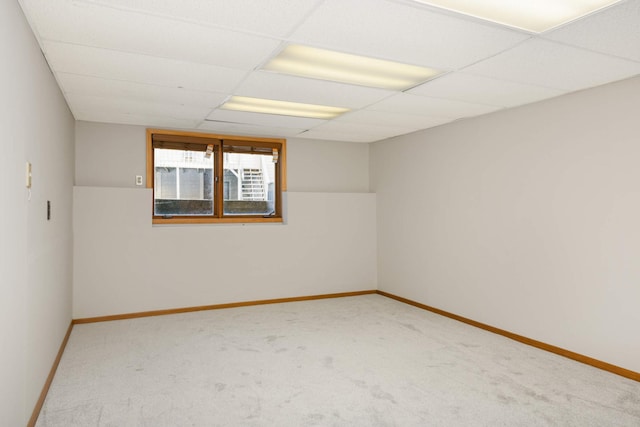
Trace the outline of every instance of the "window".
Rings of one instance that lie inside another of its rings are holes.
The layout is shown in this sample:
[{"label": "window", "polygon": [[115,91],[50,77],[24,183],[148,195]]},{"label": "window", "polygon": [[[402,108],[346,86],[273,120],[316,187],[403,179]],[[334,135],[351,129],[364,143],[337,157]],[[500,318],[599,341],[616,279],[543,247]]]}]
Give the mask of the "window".
[{"label": "window", "polygon": [[147,185],[153,189],[153,223],[249,222],[282,222],[282,193],[285,189],[285,139],[255,138],[175,131],[147,129]]}]

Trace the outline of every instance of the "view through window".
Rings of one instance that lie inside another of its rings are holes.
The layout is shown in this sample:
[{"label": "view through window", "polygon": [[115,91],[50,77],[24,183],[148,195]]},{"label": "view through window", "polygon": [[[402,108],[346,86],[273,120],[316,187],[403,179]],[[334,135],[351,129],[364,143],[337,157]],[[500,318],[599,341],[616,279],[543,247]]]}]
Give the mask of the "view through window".
[{"label": "view through window", "polygon": [[178,222],[236,222],[246,220],[253,222],[270,222],[281,219],[281,194],[283,190],[283,170],[285,141],[279,139],[251,138],[170,131],[148,130],[147,140],[148,172],[152,178],[147,181],[154,190],[153,218],[155,223]]}]

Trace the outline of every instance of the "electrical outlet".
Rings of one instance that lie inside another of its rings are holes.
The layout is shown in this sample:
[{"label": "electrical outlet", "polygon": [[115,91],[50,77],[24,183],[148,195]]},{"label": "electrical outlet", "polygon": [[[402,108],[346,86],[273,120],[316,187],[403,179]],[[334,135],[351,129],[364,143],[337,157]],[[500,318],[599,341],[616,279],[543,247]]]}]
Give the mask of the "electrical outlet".
[{"label": "electrical outlet", "polygon": [[136,175],[135,180],[136,185],[138,186],[142,186],[143,184],[143,176],[139,175]]}]

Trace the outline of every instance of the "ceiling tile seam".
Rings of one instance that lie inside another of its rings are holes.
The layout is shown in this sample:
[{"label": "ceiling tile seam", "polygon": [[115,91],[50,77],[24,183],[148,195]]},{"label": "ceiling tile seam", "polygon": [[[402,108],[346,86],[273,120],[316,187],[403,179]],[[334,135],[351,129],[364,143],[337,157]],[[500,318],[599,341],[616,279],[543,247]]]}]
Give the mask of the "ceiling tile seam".
[{"label": "ceiling tile seam", "polygon": [[[425,115],[420,115],[412,113],[397,113],[386,111],[380,110],[370,109],[364,111],[368,112],[399,115],[403,117],[408,117],[410,118],[426,120],[426,119],[443,120],[451,121],[454,118],[448,117],[435,115],[431,114]],[[339,120],[337,121],[344,122],[348,122],[345,120]],[[414,127],[412,126],[406,128],[409,129]],[[419,130],[423,128],[418,128],[414,130]]]},{"label": "ceiling tile seam", "polygon": [[[351,110],[351,112],[366,111],[370,111],[386,113],[390,111],[387,110],[379,110],[375,108],[376,105],[385,101],[390,98],[399,94],[403,94],[405,92],[395,92],[383,98],[366,105],[366,106]],[[452,119],[454,118],[447,116],[439,116],[431,114],[422,115],[418,114],[393,113],[396,114],[400,114],[404,116],[408,115],[412,117],[421,118]],[[434,98],[432,97],[423,96],[412,94],[407,94],[406,95],[414,96],[422,98]],[[464,103],[474,105],[471,103],[467,103],[463,101],[451,100],[452,101]],[[504,106],[485,105],[487,106],[505,108]],[[480,104],[474,104],[477,105],[482,105]]]},{"label": "ceiling tile seam", "polygon": [[[456,75],[479,77],[483,79],[490,80],[495,82],[515,84],[522,86],[525,86],[563,92],[561,94],[566,93],[567,89],[560,89],[527,82],[527,83],[520,81],[513,80],[502,78],[492,77],[480,74],[473,73],[468,71],[462,72],[448,73],[444,75]],[[467,101],[457,98],[437,96],[427,95],[422,95],[414,93],[407,93],[408,95],[428,97],[438,99],[461,102],[469,104],[505,108],[513,107],[503,105],[472,102]],[[424,85],[428,85],[431,82],[440,79],[443,75],[435,78],[424,83]],[[423,85],[420,85],[415,87],[418,88]],[[554,96],[561,95],[558,94]]]},{"label": "ceiling tile seam", "polygon": [[[148,83],[142,83],[137,81],[118,79],[114,79],[91,75],[92,74],[83,74],[67,72],[58,72],[53,75],[65,75],[85,77],[93,78],[108,81],[128,83],[143,86],[183,90],[186,92],[194,93],[202,93],[214,95],[225,95],[225,99],[231,96],[230,94],[205,90],[187,89],[178,87]],[[81,93],[68,90],[62,92],[71,95],[76,95]],[[59,86],[63,91],[63,86],[56,76]],[[135,100],[135,98],[127,97],[123,97],[126,99],[130,99]],[[104,96],[99,96],[105,99],[111,99]],[[98,97],[98,95],[87,95],[90,96],[94,96]],[[167,105],[177,105],[175,104],[164,104]],[[123,98],[121,95],[119,98]]]},{"label": "ceiling tile seam", "polygon": [[[288,44],[296,41],[289,36],[298,28],[326,1],[324,0],[320,1],[307,13],[287,36],[283,37],[279,37],[241,30],[234,28],[217,25],[209,25],[196,21],[178,18],[162,14],[156,14],[129,8],[105,4],[104,2],[88,0],[76,0],[82,3],[150,16],[154,16],[176,21],[190,23],[204,27],[222,29],[237,33],[257,35],[276,41],[280,42],[278,47],[264,60],[253,68],[254,72],[262,67],[275,56]],[[73,43],[63,40],[51,38],[41,39],[59,43],[82,46],[92,48],[165,59],[209,66],[212,66],[229,69],[247,71],[243,68],[237,68],[197,61],[186,60],[168,56],[155,55],[140,51],[117,49],[90,44]],[[438,69],[444,74],[454,71],[458,71],[463,68],[454,69]],[[392,61],[396,61],[396,58],[378,57],[371,57],[374,58]],[[323,45],[318,47],[333,50],[333,48]],[[347,51],[342,52],[358,55],[361,53]],[[466,16],[452,12],[455,17]],[[496,24],[489,26],[502,28],[502,26]],[[515,43],[514,47],[528,39]],[[509,48],[495,54],[494,56],[508,50]],[[413,7],[415,2],[411,2],[408,6]],[[417,3],[418,8],[426,5]],[[464,67],[472,65],[475,63],[466,65]],[[440,9],[436,8],[440,14]],[[246,75],[242,81],[246,80]]]},{"label": "ceiling tile seam", "polygon": [[232,96],[236,95],[238,90],[247,80],[250,76],[255,70],[252,70],[245,72],[244,76],[240,79],[238,83],[229,91],[231,93],[226,94],[225,98],[217,105],[212,107],[203,120],[200,124],[203,124],[210,115],[231,99]]},{"label": "ceiling tile seam", "polygon": [[428,67],[443,73],[447,73],[455,70],[454,68],[442,67],[436,67],[432,65],[427,65],[404,61],[404,60],[399,61],[397,57],[393,57],[378,55],[373,55],[363,54],[363,52],[340,48],[339,51],[334,45],[322,43],[309,43],[302,39],[294,38],[289,38],[285,41],[286,45],[295,44],[321,49],[357,56],[374,59],[377,59],[385,61],[400,63],[406,65],[421,67]]},{"label": "ceiling tile seam", "polygon": [[[468,105],[469,106],[494,107],[500,109],[509,108],[510,105],[505,106],[505,105],[496,103],[492,104],[484,103],[472,102],[455,97],[439,96],[416,94],[412,93],[408,95],[416,96],[420,97],[454,102]],[[521,85],[526,86],[534,86],[529,84],[524,83],[520,83]],[[507,80],[503,80],[493,79],[498,81],[507,82]],[[508,83],[513,83],[512,81]],[[551,89],[550,87],[546,89]]]},{"label": "ceiling tile seam", "polygon": [[138,51],[117,49],[81,43],[77,43],[49,38],[42,38],[43,42],[47,41],[48,42],[73,46],[78,46],[91,49],[103,50],[105,51],[121,53],[129,55],[134,55],[151,58],[168,60],[172,61],[218,68],[237,71],[248,72],[254,71],[253,69],[239,68],[231,67],[209,63],[189,60],[168,56],[156,55]]},{"label": "ceiling tile seam", "polygon": [[610,9],[619,7],[625,4],[630,2],[630,0],[624,0],[603,6],[584,15],[569,21],[563,23],[538,34],[539,36],[543,36],[551,33],[566,27],[587,19],[593,16],[604,12]]},{"label": "ceiling tile seam", "polygon": [[[176,117],[172,115],[168,114],[146,113],[139,113],[135,112],[133,113],[122,110],[117,112],[109,111],[105,114],[114,114],[135,118],[143,118],[147,117],[160,120],[164,119],[168,119],[173,120],[180,122],[189,122],[194,125],[198,123],[200,119],[192,118]],[[88,110],[86,114],[100,115],[106,113],[102,112],[97,113]]]},{"label": "ceiling tile seam", "polygon": [[452,71],[458,72],[462,71],[477,64],[488,60],[496,57],[512,50],[526,43],[528,43],[538,38],[537,36],[530,36],[525,39],[518,42],[498,52],[484,57],[478,60],[471,63],[465,65]]},{"label": "ceiling tile seam", "polygon": [[[138,99],[133,99],[119,96],[117,99],[122,99],[130,101],[137,104],[148,104],[161,107],[177,107],[194,108],[203,109],[208,107],[202,107],[198,106],[181,104],[161,102],[140,100]],[[101,95],[82,95],[67,93],[69,96],[73,96],[86,98],[90,98],[98,100],[112,100],[115,98]],[[192,120],[201,120],[199,119],[195,118]],[[175,117],[173,118],[179,119]]]},{"label": "ceiling tile seam", "polygon": [[311,130],[315,129],[332,121],[334,120],[327,120],[320,123],[317,123],[309,127],[304,128],[303,131],[303,132],[307,132]]},{"label": "ceiling tile seam", "polygon": [[[256,69],[255,72],[259,72],[288,77],[290,76],[302,80],[309,80],[315,82],[319,82],[343,85],[352,88],[359,88],[371,89],[390,92],[388,95],[373,102],[378,102],[391,96],[404,92],[391,89],[382,89],[370,86],[360,85],[312,77],[292,75],[285,73],[269,70]],[[352,111],[362,108],[366,108],[366,106],[362,107],[351,107],[344,105],[330,105],[334,107],[345,108]],[[245,83],[244,78],[234,90],[238,89]],[[276,100],[291,102],[298,102],[288,99],[278,99]],[[248,96],[241,91],[236,94],[242,96]],[[251,75],[247,77],[248,79]]]},{"label": "ceiling tile seam", "polygon": [[520,80],[516,80],[505,78],[500,77],[500,78],[493,77],[471,71],[465,71],[461,73],[461,74],[484,78],[510,83],[528,86],[545,89],[556,91],[560,91],[564,93],[569,92],[575,90],[563,87],[542,85],[536,83],[524,82]]},{"label": "ceiling tile seam", "polygon": [[270,72],[274,72],[269,70],[262,70],[265,65],[267,64],[282,52],[290,43],[286,40],[282,40],[270,54],[262,61],[254,67],[252,71],[256,72],[259,71]]},{"label": "ceiling tile seam", "polygon": [[[381,123],[378,123],[374,125],[370,124],[353,123],[353,124],[369,128],[365,130],[356,130],[355,132],[365,135],[372,135],[372,136],[381,134],[385,135],[389,133],[396,134],[399,132],[403,133],[414,132],[418,130],[423,129],[422,127],[417,128],[414,126],[401,126],[389,125]],[[349,124],[352,122],[341,122],[340,123]]]},{"label": "ceiling tile seam", "polygon": [[[262,129],[266,126],[259,124],[242,122],[227,120],[220,120],[208,119],[206,118],[201,122],[206,123],[216,123],[236,125],[240,125],[258,129]],[[272,126],[270,125],[266,127],[285,129],[288,129],[305,132],[310,129],[292,128],[287,128],[280,126]]]},{"label": "ceiling tile seam", "polygon": [[[301,27],[327,0],[321,0],[295,27],[289,34],[282,38],[283,46],[279,47],[269,60],[265,61],[265,64],[283,50],[285,46],[293,43],[307,46],[359,56],[363,56],[362,52],[356,52],[344,49],[336,50],[334,46],[321,43],[316,43],[310,44],[293,36],[297,29]],[[424,9],[420,6],[428,6],[411,0],[408,3],[402,0],[382,0],[389,2],[420,9]],[[399,62],[397,58],[378,56],[372,56],[366,55],[367,58],[377,59],[394,62]],[[436,77],[442,74],[454,71],[456,69],[443,68],[439,68],[429,65],[429,67],[441,72]],[[403,64],[423,67],[426,65],[406,62],[402,61]],[[459,18],[461,14],[453,14],[458,18]],[[442,9],[438,9],[438,13],[442,13]],[[528,33],[524,33],[524,35],[529,35]]]},{"label": "ceiling tile seam", "polygon": [[[65,94],[72,98],[74,97],[78,98],[99,100],[108,101],[118,100],[123,102],[125,101],[143,106],[153,106],[176,109],[177,108],[182,108],[185,110],[194,110],[208,108],[203,106],[187,103],[174,103],[151,101],[139,98],[123,96],[112,97],[100,95],[85,95],[77,93],[72,93],[68,92]],[[195,117],[194,116],[193,120],[201,120]]]},{"label": "ceiling tile seam", "polygon": [[327,0],[318,0],[316,3],[305,15],[301,17],[297,24],[292,27],[282,38],[283,41],[288,41],[291,37],[301,26],[305,24],[310,17],[317,12],[317,11]]},{"label": "ceiling tile seam", "polygon": [[[333,123],[334,124],[343,125],[346,127],[352,126],[361,127],[369,127],[373,128],[373,131],[367,131],[366,134],[374,134],[378,133],[375,128],[380,128],[380,131],[387,130],[397,130],[413,132],[422,128],[409,127],[388,125],[382,124],[368,124],[358,123],[341,120],[333,120],[325,123],[322,123],[315,126],[311,129],[320,128],[323,126],[329,126]],[[360,133],[365,131],[355,131]],[[331,132],[337,132],[333,131],[329,130]]]},{"label": "ceiling tile seam", "polygon": [[[210,110],[204,118],[200,123],[201,124],[208,122],[223,122],[219,120],[208,120],[207,118],[217,110],[219,110],[221,106],[225,104],[234,94],[229,94],[224,100],[211,110]],[[225,121],[225,122],[255,127],[263,125],[257,125],[253,123],[245,122]],[[304,129],[304,131],[308,131],[317,127],[326,124],[331,120],[326,120]],[[283,117],[297,117],[295,116],[288,116],[280,114],[270,114],[273,115]],[[256,114],[268,114],[266,113],[253,113]]]},{"label": "ceiling tile seam", "polygon": [[456,73],[456,71],[450,70],[437,74],[426,81],[410,88],[400,91],[403,93],[407,93],[412,90],[442,78],[448,75],[451,75]]},{"label": "ceiling tile seam", "polygon": [[[627,77],[622,77],[615,80],[609,80],[605,83],[585,87],[575,90],[571,90],[553,97],[551,98],[556,98],[565,96],[569,96],[593,89],[602,86],[608,85],[628,79],[640,77],[640,73]],[[528,103],[523,105],[519,105],[514,108],[522,107],[540,102],[547,100],[545,99],[537,101]]]},{"label": "ceiling tile seam", "polygon": [[[251,71],[247,73],[231,91],[231,94],[228,95],[225,100],[211,110],[207,116],[211,114],[218,109],[234,94],[238,94],[238,90],[250,77],[252,72],[260,71],[262,67],[281,52],[289,43],[283,40],[283,41],[272,53],[269,57]],[[358,111],[397,94],[402,92],[400,91],[390,91],[390,93],[386,96],[362,107],[356,108],[351,108],[339,105],[330,105],[336,107],[348,108],[349,112]],[[326,82],[327,80],[309,77],[300,77],[301,79],[305,79],[323,82]],[[345,83],[339,83],[347,86],[356,87],[368,87],[364,86]],[[286,74],[265,70],[262,71],[280,75],[288,75]],[[318,124],[305,130],[306,132],[323,124]],[[318,3],[314,11],[325,1],[324,0]],[[290,99],[283,99],[279,98],[278,100],[292,102]]]},{"label": "ceiling tile seam", "polygon": [[[168,118],[177,122],[182,122],[190,126],[182,129],[190,129],[197,124],[197,121],[190,119],[178,118],[174,118],[166,116],[161,116],[154,114],[139,114],[119,113],[115,113],[115,115],[128,117],[135,120],[140,119],[141,122],[147,121],[146,119],[150,118],[153,120],[158,120],[160,122]],[[113,113],[97,113],[90,111],[84,111],[82,110],[77,112],[80,116],[84,115],[96,117],[102,116],[102,120],[94,119],[89,120],[85,118],[82,118],[78,120],[91,121],[101,123],[122,123],[122,122],[111,120],[105,121],[104,116],[108,117],[113,115]],[[175,126],[162,126],[166,128],[175,128]],[[140,125],[148,127],[156,125]]]},{"label": "ceiling tile seam", "polygon": [[454,98],[439,96],[426,95],[418,94],[411,94],[409,95],[425,98],[438,100],[449,101],[461,104],[464,106],[470,106],[489,107],[493,107],[501,109],[506,107],[503,105],[493,104],[473,102],[458,99]]},{"label": "ceiling tile seam", "polygon": [[361,126],[369,126],[377,128],[383,128],[380,130],[399,130],[413,132],[424,128],[421,127],[411,126],[399,126],[389,125],[378,123],[374,124],[349,121],[345,120],[338,120],[335,122],[347,125],[351,124]]},{"label": "ceiling tile seam", "polygon": [[[374,124],[368,123],[355,122],[344,120],[337,120],[338,123],[351,124],[362,126],[369,126],[391,130],[392,129],[398,130],[399,129],[408,131],[412,132],[424,129],[424,127],[418,126],[392,125],[387,125],[378,123]],[[422,116],[410,115],[413,117],[424,119],[432,118],[441,121],[450,121],[454,119],[446,117],[426,116]],[[384,113],[386,112],[374,111],[380,113]],[[405,117],[408,115],[404,114],[401,116]]]},{"label": "ceiling tile seam", "polygon": [[142,82],[130,80],[122,79],[109,78],[100,76],[96,76],[88,74],[75,73],[71,72],[63,71],[65,72],[57,72],[57,74],[64,75],[85,77],[89,77],[89,78],[107,81],[129,83],[141,86],[144,86],[156,88],[162,88],[182,90],[183,91],[192,93],[194,92],[198,93],[202,93],[214,95],[224,95],[228,96],[229,94],[223,92],[219,92],[203,89],[188,89],[181,87],[171,86],[154,83]]},{"label": "ceiling tile seam", "polygon": [[197,121],[194,125],[196,130],[197,129],[200,129],[202,125],[206,122],[206,116],[205,119],[201,121]]},{"label": "ceiling tile seam", "polygon": [[618,55],[600,50],[597,50],[577,45],[567,42],[549,38],[543,36],[539,38],[546,42],[554,43],[556,44],[590,53],[606,56],[615,59],[638,63],[640,64],[640,59],[635,59],[628,57]]},{"label": "ceiling tile seam", "polygon": [[[405,133],[380,137],[379,135],[363,134],[352,133],[346,134],[344,132],[326,131],[328,132],[318,131],[321,135],[312,135],[311,138],[322,140],[339,141],[345,142],[362,143],[368,144],[386,139],[392,138],[413,133],[412,131]],[[308,132],[304,132],[297,135],[297,136],[301,137]]]},{"label": "ceiling tile seam", "polygon": [[452,75],[465,76],[470,76],[479,77],[488,80],[492,80],[496,82],[509,83],[516,84],[524,86],[529,86],[539,88],[554,90],[563,90],[546,86],[538,84],[512,80],[501,77],[488,76],[475,73],[468,71],[459,71],[455,73],[451,73]]},{"label": "ceiling tile seam", "polygon": [[473,22],[494,28],[512,31],[518,33],[538,37],[571,25],[612,8],[618,7],[632,0],[625,0],[607,5],[599,8],[579,17],[563,23],[539,33],[526,30],[521,28],[515,27],[485,19],[437,6],[428,4],[415,0],[386,0],[386,1],[420,9],[443,15]]},{"label": "ceiling tile seam", "polygon": [[388,2],[399,4],[420,10],[425,10],[429,12],[468,22],[469,22],[491,28],[528,36],[535,36],[539,34],[524,29],[503,24],[463,13],[437,6],[424,3],[414,0],[385,0]]},{"label": "ceiling tile seam", "polygon": [[241,34],[276,40],[282,40],[282,37],[276,36],[262,32],[239,29],[235,27],[216,24],[209,24],[205,22],[196,20],[173,16],[168,14],[158,13],[127,7],[109,4],[98,0],[75,0],[76,2],[120,11],[130,13],[164,19],[171,21],[180,22],[193,25],[197,25],[206,28],[218,29]]},{"label": "ceiling tile seam", "polygon": [[[358,108],[351,109],[349,112],[352,112],[365,111],[379,103],[384,101],[403,92],[399,91],[393,91],[386,96],[382,98],[365,105]],[[419,117],[424,117],[422,116],[416,116]],[[372,110],[375,111],[377,110]]]},{"label": "ceiling tile seam", "polygon": [[[421,84],[416,86],[410,89],[401,92],[409,95],[414,96],[422,98],[442,100],[450,101],[463,104],[476,106],[491,107],[497,107],[504,108],[504,105],[492,104],[485,103],[471,102],[454,98],[443,96],[438,96],[428,95],[413,93],[408,93],[408,90],[414,89],[425,85],[425,88],[431,81],[435,81],[437,79],[433,79]],[[492,80],[501,80],[495,78]]]}]

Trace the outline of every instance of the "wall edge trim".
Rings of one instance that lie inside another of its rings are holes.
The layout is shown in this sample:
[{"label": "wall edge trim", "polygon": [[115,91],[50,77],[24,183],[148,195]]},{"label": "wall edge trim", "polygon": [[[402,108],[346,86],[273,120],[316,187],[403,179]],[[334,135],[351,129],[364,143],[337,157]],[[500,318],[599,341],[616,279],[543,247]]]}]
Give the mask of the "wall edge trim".
[{"label": "wall edge trim", "polygon": [[27,424],[27,427],[33,427],[35,426],[52,382],[67,344],[73,328],[74,323],[71,321],[66,332],[59,349],[48,376],[44,384],[39,397],[35,405],[30,418]]},{"label": "wall edge trim", "polygon": [[640,382],[640,373],[623,368],[600,360],[549,344],[520,335],[452,313],[383,291],[377,289],[376,293],[378,294],[421,309],[459,321],[464,323],[505,337],[530,346],[565,357],[584,364],[630,379],[636,381]]},{"label": "wall edge trim", "polygon": [[371,294],[376,294],[377,290],[363,290],[359,291],[292,297],[272,299],[247,301],[209,305],[157,310],[111,315],[73,319],[72,324],[82,324],[118,320],[123,320],[136,318],[176,314],[200,311],[224,309],[260,305],[294,302],[345,297],[356,296]]}]

